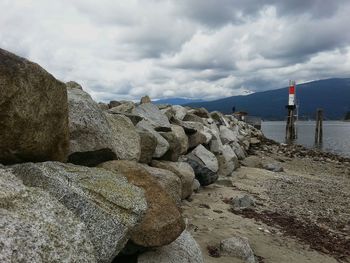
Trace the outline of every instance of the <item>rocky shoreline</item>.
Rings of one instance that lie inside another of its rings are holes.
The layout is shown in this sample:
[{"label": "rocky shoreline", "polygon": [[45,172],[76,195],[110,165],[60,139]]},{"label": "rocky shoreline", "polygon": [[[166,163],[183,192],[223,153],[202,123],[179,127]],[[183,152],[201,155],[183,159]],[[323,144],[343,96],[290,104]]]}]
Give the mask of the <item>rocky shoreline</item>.
[{"label": "rocky shoreline", "polygon": [[265,138],[260,131],[230,115],[174,105],[154,105],[147,95],[138,103],[127,101],[112,101],[107,104],[95,102],[82,86],[73,81],[62,83],[36,64],[0,49],[0,230],[0,262],[199,262],[326,262],[349,261],[350,214],[350,159],[306,149],[302,147],[279,144]]}]

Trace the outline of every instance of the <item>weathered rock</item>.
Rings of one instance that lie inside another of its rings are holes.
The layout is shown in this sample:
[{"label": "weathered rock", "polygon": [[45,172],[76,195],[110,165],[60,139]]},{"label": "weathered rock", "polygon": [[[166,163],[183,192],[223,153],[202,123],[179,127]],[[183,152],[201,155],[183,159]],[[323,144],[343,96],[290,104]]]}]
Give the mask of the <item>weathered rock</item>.
[{"label": "weathered rock", "polygon": [[248,239],[244,237],[231,237],[220,242],[220,247],[221,255],[226,256],[231,256],[240,258],[244,260],[245,262],[250,263],[255,263],[255,260],[254,253],[250,247]]},{"label": "weathered rock", "polygon": [[212,131],[208,128],[209,127],[204,126],[204,131],[201,132],[205,135],[206,139],[205,144],[209,144],[213,137]]},{"label": "weathered rock", "polygon": [[82,86],[78,83],[74,81],[68,81],[66,84],[67,89],[78,89],[83,90]]},{"label": "weathered rock", "polygon": [[228,144],[232,142],[238,141],[237,136],[239,135],[236,133],[231,129],[225,126],[221,125],[219,129],[220,129],[220,137],[223,144]]},{"label": "weathered rock", "polygon": [[174,110],[175,114],[175,118],[179,120],[183,120],[187,112],[187,109],[179,105],[173,105],[172,108]]},{"label": "weathered rock", "polygon": [[200,117],[192,113],[187,113],[183,119],[183,121],[187,121],[194,122],[204,123],[203,119]]},{"label": "weathered rock", "polygon": [[178,262],[187,263],[202,263],[204,262],[200,247],[188,231],[185,230],[175,241],[168,245],[142,254],[138,258],[138,263],[180,263]]},{"label": "weathered rock", "polygon": [[175,112],[173,108],[170,106],[167,107],[162,109],[161,108],[161,112],[167,117],[169,121],[175,116]]},{"label": "weathered rock", "polygon": [[150,132],[153,136],[154,135],[157,141],[156,147],[154,152],[153,155],[154,158],[161,158],[168,150],[170,146],[166,139],[153,129],[153,127],[148,121],[144,120],[142,121],[140,121],[136,126],[137,130],[146,131]]},{"label": "weathered rock", "polygon": [[222,113],[217,111],[214,111],[209,114],[212,119],[220,125],[229,126],[227,121]]},{"label": "weathered rock", "polygon": [[68,89],[69,111],[70,148],[69,161],[76,164],[81,164],[89,166],[94,166],[101,162],[117,158],[117,150],[114,143],[114,138],[111,132],[109,122],[103,112],[99,107],[97,103],[93,101],[89,94],[80,89],[72,88],[74,89]]},{"label": "weathered rock", "polygon": [[189,110],[189,113],[192,113],[202,118],[209,118],[210,116],[208,111],[204,108],[195,108],[197,109],[193,109]]},{"label": "weathered rock", "polygon": [[198,192],[200,188],[200,182],[196,179],[194,179],[192,187],[192,189],[194,192]]},{"label": "weathered rock", "polygon": [[157,179],[158,183],[162,186],[169,195],[175,202],[179,206],[181,202],[182,192],[182,186],[181,179],[176,175],[172,172],[168,170],[154,167],[151,167],[147,165],[142,166],[153,176]]},{"label": "weathered rock", "polygon": [[120,104],[114,107],[110,107],[110,111],[115,112],[131,113],[135,107],[135,103],[128,101],[125,101],[121,102],[117,102]]},{"label": "weathered rock", "polygon": [[118,101],[113,100],[108,103],[110,104],[108,104],[110,109],[121,105],[122,103]]},{"label": "weathered rock", "polygon": [[274,163],[267,163],[263,164],[263,168],[270,171],[277,172],[283,172],[284,170],[281,164],[276,162],[272,162]]},{"label": "weathered rock", "polygon": [[209,151],[202,145],[198,145],[191,153],[202,161],[205,166],[209,169],[214,172],[217,172],[218,170],[218,163],[217,159],[214,154]]},{"label": "weathered rock", "polygon": [[239,144],[240,143],[234,142],[231,145],[231,146],[237,156],[239,160],[244,160],[242,159],[246,158],[246,154],[244,150]]},{"label": "weathered rock", "polygon": [[111,161],[101,164],[100,167],[121,173],[125,175],[129,182],[144,189],[148,207],[147,211],[139,226],[134,229],[131,238],[134,244],[144,247],[157,247],[169,244],[177,238],[185,228],[185,224],[175,203],[153,176],[151,176],[143,166],[135,162],[117,160],[119,161]]},{"label": "weathered rock", "polygon": [[98,104],[101,110],[106,111],[109,109],[109,105],[105,103],[101,102],[98,103]]},{"label": "weathered rock", "polygon": [[241,164],[247,167],[258,168],[262,168],[262,161],[260,157],[256,156],[252,156],[254,155],[247,157],[241,161]]},{"label": "weathered rock", "polygon": [[108,110],[108,113],[113,114],[117,114],[122,115],[130,119],[130,120],[133,124],[134,126],[138,125],[136,124],[144,119],[143,118],[137,115],[131,114],[132,113],[122,112],[117,111],[113,108]]},{"label": "weathered rock", "polygon": [[156,105],[149,103],[145,103],[147,104],[142,104],[136,107],[132,112],[133,114],[138,115],[149,121],[153,126],[156,131],[162,131],[166,132],[167,131],[171,131],[171,129],[169,121],[167,117],[160,111]]},{"label": "weathered rock", "polygon": [[209,185],[215,182],[218,178],[218,174],[207,168],[201,160],[192,154],[188,154],[187,156],[182,159],[185,161],[191,166],[195,174],[195,178],[200,182],[200,185],[205,186]]},{"label": "weathered rock", "polygon": [[228,176],[232,175],[233,171],[238,168],[239,165],[238,158],[232,149],[229,145],[224,145],[223,148],[222,154],[216,155],[218,161],[219,167],[218,174],[224,176]]},{"label": "weathered rock", "polygon": [[261,143],[261,142],[258,138],[254,137],[253,137],[251,138],[250,139],[250,144],[255,145],[257,145]]},{"label": "weathered rock", "polygon": [[26,186],[42,188],[58,200],[84,222],[88,231],[88,235],[95,249],[95,256],[98,262],[111,262],[112,260],[124,246],[130,237],[130,232],[141,220],[147,208],[147,204],[142,190],[128,183],[125,177],[118,173],[96,168],[92,168],[54,162],[47,162],[43,163],[29,163],[18,165],[12,167],[14,174],[21,179]]},{"label": "weathered rock", "polygon": [[181,144],[178,138],[174,132],[164,132],[160,133],[167,141],[169,144],[169,148],[167,152],[163,155],[161,159],[171,161],[177,161],[181,153]]},{"label": "weathered rock", "polygon": [[140,137],[141,154],[140,157],[139,162],[143,163],[147,163],[147,164],[151,162],[155,151],[157,146],[157,139],[151,132],[144,130],[137,130],[138,133]]},{"label": "weathered rock", "polygon": [[17,262],[97,262],[94,255],[94,248],[89,239],[85,225],[70,211],[49,194],[41,189],[34,187],[25,187],[21,181],[8,169],[6,170],[0,169],[0,261],[4,263]]},{"label": "weathered rock", "polygon": [[180,155],[186,154],[188,149],[188,138],[184,130],[181,126],[175,125],[171,125],[171,127],[172,131],[179,142],[180,144]]},{"label": "weathered rock", "polygon": [[133,124],[130,119],[123,115],[104,113],[107,117],[108,123],[109,121],[110,130],[114,139],[114,146],[115,152],[118,158],[124,160],[133,160],[138,161],[140,158],[141,150],[140,141],[140,137]]},{"label": "weathered rock", "polygon": [[0,89],[1,93],[0,100],[0,162],[6,164],[30,161],[41,161],[50,160],[67,161],[69,143],[67,94],[65,84],[57,80],[51,75],[38,65],[4,50],[0,48]]},{"label": "weathered rock", "polygon": [[142,97],[140,101],[140,104],[151,103],[151,100],[149,96],[147,94],[146,96]]},{"label": "weathered rock", "polygon": [[239,196],[234,198],[231,202],[232,208],[235,210],[250,209],[254,207],[255,206],[255,202],[249,195],[245,195],[243,196]]},{"label": "weathered rock", "polygon": [[189,135],[188,134],[188,139],[189,149],[192,149],[198,146],[198,145],[205,144],[207,140],[207,136],[202,132],[201,131],[197,131],[196,133]]},{"label": "weathered rock", "polygon": [[192,187],[195,176],[194,172],[190,165],[189,165],[185,162],[177,162],[159,161],[153,160],[151,164],[152,166],[168,170],[172,172],[180,178],[182,186],[182,199],[186,199],[188,197],[192,194]]}]

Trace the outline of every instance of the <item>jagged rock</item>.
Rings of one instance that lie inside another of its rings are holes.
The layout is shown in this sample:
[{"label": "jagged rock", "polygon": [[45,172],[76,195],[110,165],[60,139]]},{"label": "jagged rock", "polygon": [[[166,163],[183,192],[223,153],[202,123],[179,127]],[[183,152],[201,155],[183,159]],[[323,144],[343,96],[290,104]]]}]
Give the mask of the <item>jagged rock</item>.
[{"label": "jagged rock", "polygon": [[69,143],[67,94],[65,84],[57,80],[50,74],[38,65],[4,50],[0,48],[0,92],[1,90],[0,102],[0,162],[6,164],[16,163],[28,161],[41,161],[50,160],[67,161]]},{"label": "jagged rock", "polygon": [[204,123],[203,119],[200,117],[192,113],[187,113],[183,119],[183,121],[187,121],[194,122]]},{"label": "jagged rock", "polygon": [[142,121],[143,119],[143,118],[137,115],[131,114],[132,113],[123,112],[119,112],[115,110],[114,109],[114,108],[108,110],[108,113],[113,114],[117,114],[122,115],[130,119],[130,120],[133,124],[134,125],[136,126],[138,122]]},{"label": "jagged rock", "polygon": [[109,105],[105,103],[101,102],[98,103],[98,104],[101,110],[106,111],[109,109]]},{"label": "jagged rock", "polygon": [[38,187],[48,192],[76,215],[86,226],[89,237],[95,249],[95,256],[98,262],[111,262],[112,260],[124,246],[130,237],[130,233],[141,220],[147,208],[147,204],[142,189],[128,183],[126,178],[119,173],[107,171],[103,169],[78,166],[70,164],[64,164],[56,162],[47,162],[43,163],[27,163],[13,166],[12,168],[15,175],[23,181],[24,185],[31,187]]},{"label": "jagged rock", "polygon": [[154,152],[153,155],[154,158],[161,158],[168,150],[170,146],[166,139],[153,129],[153,127],[148,121],[144,120],[142,121],[140,121],[136,126],[137,130],[146,131],[150,132],[153,136],[154,135],[157,141],[156,147]]},{"label": "jagged rock", "polygon": [[179,105],[173,105],[172,108],[174,110],[175,114],[175,118],[179,120],[183,120],[187,112],[187,109]]},{"label": "jagged rock", "polygon": [[188,138],[184,131],[184,130],[181,126],[175,125],[172,124],[171,127],[172,131],[171,132],[163,133],[159,133],[168,141],[169,145],[169,149],[166,153],[162,158],[162,159],[172,161],[177,161],[180,155],[182,155],[186,153],[188,148]]},{"label": "jagged rock", "polygon": [[214,154],[209,151],[202,145],[198,145],[191,153],[202,161],[205,166],[209,169],[214,172],[217,172],[218,170],[218,163],[217,159]]},{"label": "jagged rock", "polygon": [[136,107],[132,112],[133,114],[138,115],[149,121],[152,125],[156,131],[165,131],[163,132],[171,131],[170,123],[167,117],[160,111],[156,105],[149,103],[145,103],[147,104],[142,104]]},{"label": "jagged rock", "polygon": [[152,166],[168,170],[172,172],[180,178],[182,187],[182,199],[186,199],[188,197],[192,194],[192,187],[195,176],[194,172],[190,165],[184,162],[179,162],[159,161],[153,160],[151,164]]},{"label": "jagged rock", "polygon": [[186,161],[192,168],[195,174],[195,178],[200,182],[200,185],[205,186],[209,185],[215,182],[218,178],[218,174],[207,168],[201,160],[192,154],[188,154],[183,159],[183,161]]},{"label": "jagged rock", "polygon": [[105,113],[110,126],[110,130],[114,138],[114,147],[116,155],[117,155],[118,159],[128,160],[132,160],[139,161],[141,152],[140,141],[140,137],[133,124],[130,119],[123,115]]},{"label": "jagged rock", "polygon": [[143,163],[147,163],[147,164],[151,162],[155,151],[157,146],[157,139],[151,132],[144,130],[137,130],[138,133],[140,137],[141,154],[140,157],[139,162]]},{"label": "jagged rock", "polygon": [[140,104],[151,103],[151,100],[149,96],[147,94],[146,96],[142,97],[140,101]]},{"label": "jagged rock", "polygon": [[223,148],[222,154],[216,155],[218,161],[219,167],[218,174],[224,176],[228,176],[232,175],[233,171],[238,168],[239,165],[238,158],[232,149],[229,145],[224,145]]},{"label": "jagged rock", "polygon": [[240,143],[234,142],[231,145],[231,146],[233,150],[237,156],[239,160],[244,160],[242,159],[246,158],[246,154],[244,150],[239,144]]},{"label": "jagged rock", "polygon": [[210,116],[208,111],[204,108],[195,108],[197,109],[192,109],[187,112],[192,113],[202,118],[209,118]]},{"label": "jagged rock", "polygon": [[219,129],[220,129],[220,137],[223,144],[229,144],[229,143],[238,141],[237,136],[239,135],[236,133],[231,129],[225,126],[221,125]]},{"label": "jagged rock", "polygon": [[126,176],[129,182],[144,189],[148,207],[147,211],[140,224],[133,231],[131,239],[134,244],[144,247],[157,247],[169,244],[177,238],[185,228],[185,224],[179,211],[175,203],[153,176],[152,177],[143,166],[135,162],[117,160],[119,161],[111,161],[101,164],[100,167],[121,173]]},{"label": "jagged rock", "polygon": [[110,107],[110,111],[113,112],[114,112],[131,113],[135,107],[135,103],[128,101],[119,102],[119,103],[120,104],[114,107]]},{"label": "jagged rock", "polygon": [[179,206],[181,202],[182,192],[182,185],[181,180],[177,175],[172,172],[168,170],[154,167],[151,167],[147,165],[142,166],[153,176],[157,179],[158,183],[162,186],[169,195],[175,202]]},{"label": "jagged rock", "polygon": [[36,187],[25,187],[21,181],[12,173],[10,169],[0,169],[0,261],[1,263],[21,262],[97,262],[94,255],[94,248],[87,234],[87,230],[84,224],[70,211],[48,193]]},{"label": "jagged rock", "polygon": [[167,107],[163,109],[161,109],[161,112],[167,117],[169,121],[175,116],[175,112],[173,108],[170,106],[168,107]]},{"label": "jagged rock", "polygon": [[205,144],[207,141],[207,137],[203,132],[199,131],[198,131],[193,134],[189,135],[188,134],[188,139],[189,149],[192,149],[198,146],[198,145]]},{"label": "jagged rock", "polygon": [[108,105],[110,109],[121,105],[122,103],[118,101],[112,100],[114,101],[110,101]]},{"label": "jagged rock", "polygon": [[200,247],[188,231],[185,230],[175,241],[168,245],[163,247],[152,250],[142,254],[138,258],[138,263],[176,263],[181,262],[186,263],[184,262],[191,263],[202,263],[204,262]]},{"label": "jagged rock", "polygon": [[240,237],[236,236],[238,237],[232,237],[221,241],[220,244],[220,251],[222,256],[231,256],[240,258],[244,260],[245,262],[250,263],[255,263],[255,260],[254,253],[250,247],[248,239],[244,237]]}]

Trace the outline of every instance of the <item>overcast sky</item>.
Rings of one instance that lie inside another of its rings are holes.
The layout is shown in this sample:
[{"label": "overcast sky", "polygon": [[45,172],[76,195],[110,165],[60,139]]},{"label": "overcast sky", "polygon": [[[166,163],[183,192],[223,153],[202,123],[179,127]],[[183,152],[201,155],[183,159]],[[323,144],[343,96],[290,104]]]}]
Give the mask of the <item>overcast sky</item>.
[{"label": "overcast sky", "polygon": [[170,1],[152,0],[61,0],[57,1],[45,0],[0,0],[0,47],[8,50],[38,63],[57,78],[63,81],[76,80],[98,101],[108,101],[112,99],[137,99],[146,94],[154,98],[181,97],[211,99],[288,86],[288,79],[295,79],[297,83],[332,77],[350,77],[350,0],[176,0]]}]

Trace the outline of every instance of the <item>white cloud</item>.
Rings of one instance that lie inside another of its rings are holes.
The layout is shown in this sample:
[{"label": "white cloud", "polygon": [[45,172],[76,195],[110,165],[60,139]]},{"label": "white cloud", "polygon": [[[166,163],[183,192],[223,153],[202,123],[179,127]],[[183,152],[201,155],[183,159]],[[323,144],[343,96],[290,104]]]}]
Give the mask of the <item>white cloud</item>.
[{"label": "white cloud", "polygon": [[195,0],[191,1],[179,0],[118,1],[104,0],[65,0],[57,1],[35,0],[1,0],[0,7],[3,11],[0,17],[0,47],[6,49],[36,62],[63,81],[74,80],[81,83],[86,90],[97,100],[126,99],[136,99],[147,93],[153,98],[172,97],[203,98],[208,99],[243,94],[248,92],[282,87],[286,85],[289,79],[305,81],[331,77],[348,77],[350,70],[350,36],[347,32],[347,28],[350,23],[349,13],[350,5],[349,1],[330,1],[320,5],[319,0],[301,1],[281,1],[273,0],[265,1],[263,6],[260,1],[226,0]]}]

